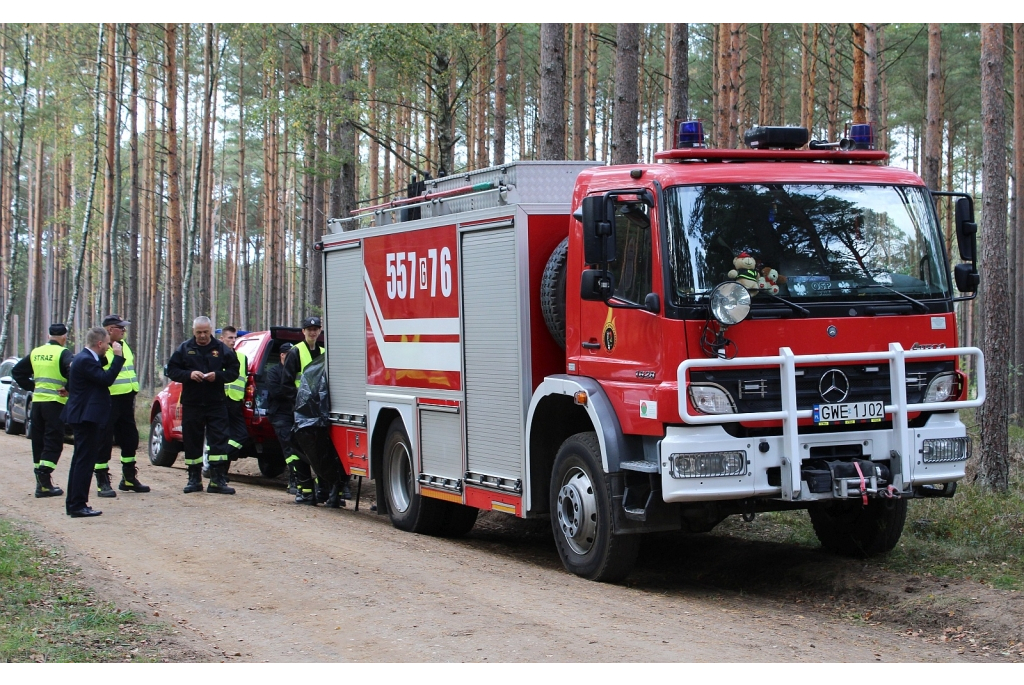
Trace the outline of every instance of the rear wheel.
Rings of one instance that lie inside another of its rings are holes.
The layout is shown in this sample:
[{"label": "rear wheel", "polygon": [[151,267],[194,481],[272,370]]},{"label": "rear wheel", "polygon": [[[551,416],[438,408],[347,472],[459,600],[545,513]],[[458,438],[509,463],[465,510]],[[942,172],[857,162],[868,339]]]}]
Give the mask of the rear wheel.
[{"label": "rear wheel", "polygon": [[260,454],[257,457],[258,466],[262,475],[268,478],[274,478],[284,472],[286,465],[283,455],[279,454],[268,455]]},{"label": "rear wheel", "polygon": [[22,434],[23,425],[13,419],[12,408],[10,401],[8,405],[4,423],[4,429],[7,434],[14,435]]},{"label": "rear wheel", "polygon": [[149,457],[152,465],[169,467],[173,465],[178,455],[180,448],[177,442],[165,438],[161,412],[157,412],[151,422],[149,442]]},{"label": "rear wheel", "polygon": [[861,502],[833,501],[814,505],[808,510],[815,533],[824,548],[836,554],[860,558],[886,553],[893,549],[901,536],[906,519],[908,502],[904,499],[873,499],[865,506]]},{"label": "rear wheel", "polygon": [[551,521],[557,549],[566,569],[582,577],[601,582],[616,582],[626,577],[635,563],[639,550],[639,535],[614,535],[612,529],[612,512],[610,496],[605,484],[599,443],[595,432],[586,432],[573,435],[563,442],[555,458],[552,474],[550,492]]},{"label": "rear wheel", "polygon": [[446,502],[420,496],[415,489],[415,470],[410,443],[401,418],[397,418],[392,421],[385,441],[383,467],[384,492],[393,526],[409,532],[428,534],[443,534],[447,517],[445,509]]}]

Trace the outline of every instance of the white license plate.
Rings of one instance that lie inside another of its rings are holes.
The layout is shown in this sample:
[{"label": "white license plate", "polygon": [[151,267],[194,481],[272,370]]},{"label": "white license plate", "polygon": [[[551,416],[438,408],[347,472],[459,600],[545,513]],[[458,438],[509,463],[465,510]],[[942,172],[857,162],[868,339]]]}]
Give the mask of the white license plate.
[{"label": "white license plate", "polygon": [[884,417],[884,402],[866,402],[813,405],[813,421],[817,424],[848,424],[866,422],[881,422]]}]

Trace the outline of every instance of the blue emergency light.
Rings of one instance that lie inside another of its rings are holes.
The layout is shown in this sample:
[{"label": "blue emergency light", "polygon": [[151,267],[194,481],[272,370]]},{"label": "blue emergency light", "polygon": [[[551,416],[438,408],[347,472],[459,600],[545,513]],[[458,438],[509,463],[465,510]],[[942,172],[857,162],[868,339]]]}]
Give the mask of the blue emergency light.
[{"label": "blue emergency light", "polygon": [[867,124],[852,124],[850,128],[850,139],[852,140],[854,149],[863,150],[869,150],[874,149],[874,140],[873,125],[869,123]]},{"label": "blue emergency light", "polygon": [[700,148],[705,147],[703,127],[702,121],[698,120],[690,121],[678,121],[676,128],[676,148]]}]

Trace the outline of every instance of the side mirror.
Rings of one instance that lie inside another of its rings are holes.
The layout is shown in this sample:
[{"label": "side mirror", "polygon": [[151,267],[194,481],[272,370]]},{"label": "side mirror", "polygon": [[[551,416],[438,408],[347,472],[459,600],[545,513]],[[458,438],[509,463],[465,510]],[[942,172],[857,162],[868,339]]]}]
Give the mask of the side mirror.
[{"label": "side mirror", "polygon": [[954,266],[954,278],[956,285],[958,291],[963,292],[975,293],[980,283],[980,275],[973,264],[967,263],[962,263]]},{"label": "side mirror", "polygon": [[644,308],[648,311],[655,314],[659,314],[661,310],[660,303],[660,298],[658,294],[652,292],[647,295],[645,299]]},{"label": "side mirror", "polygon": [[976,256],[976,247],[977,225],[974,220],[972,203],[968,198],[962,197],[957,200],[955,207],[955,221],[957,238],[961,260],[974,262]]},{"label": "side mirror", "polygon": [[585,198],[582,202],[582,221],[583,227],[584,261],[588,264],[603,264],[614,261],[616,257],[616,247],[614,209],[614,199],[607,196],[592,196]]},{"label": "side mirror", "polygon": [[9,376],[2,376],[4,377],[0,377],[0,384],[9,385],[13,383],[13,377]]},{"label": "side mirror", "polygon": [[580,296],[582,300],[593,301],[600,301],[605,302],[613,296],[615,287],[613,274],[609,271],[593,269],[587,269],[582,272],[581,277],[581,285]]}]

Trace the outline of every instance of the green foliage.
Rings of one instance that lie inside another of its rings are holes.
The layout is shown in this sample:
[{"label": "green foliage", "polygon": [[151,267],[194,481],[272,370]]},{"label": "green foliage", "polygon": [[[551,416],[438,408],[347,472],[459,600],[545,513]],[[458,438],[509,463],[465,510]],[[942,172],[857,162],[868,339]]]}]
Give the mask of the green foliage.
[{"label": "green foliage", "polygon": [[97,599],[91,591],[80,586],[74,578],[75,571],[69,568],[57,550],[43,548],[27,534],[5,519],[0,519],[0,662],[32,661],[43,662],[79,662],[154,661],[158,656],[151,640],[157,631],[130,611],[120,611],[111,603]]}]

